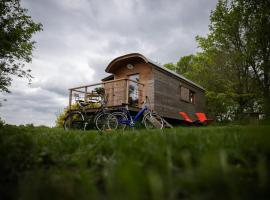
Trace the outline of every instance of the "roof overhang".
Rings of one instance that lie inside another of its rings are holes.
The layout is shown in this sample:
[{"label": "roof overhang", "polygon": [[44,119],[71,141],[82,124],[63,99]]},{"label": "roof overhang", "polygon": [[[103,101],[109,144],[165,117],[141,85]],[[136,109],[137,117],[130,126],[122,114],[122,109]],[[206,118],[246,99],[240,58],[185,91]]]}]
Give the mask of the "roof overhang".
[{"label": "roof overhang", "polygon": [[153,65],[159,70],[164,71],[171,75],[180,79],[188,84],[196,87],[204,91],[206,90],[201,86],[199,84],[195,83],[194,82],[179,74],[159,64],[149,59],[148,58],[148,63],[152,64]]},{"label": "roof overhang", "polygon": [[113,80],[114,79],[114,75],[112,74],[100,80],[102,81],[106,81]]},{"label": "roof overhang", "polygon": [[131,64],[135,62],[141,62],[148,63],[148,59],[144,56],[138,53],[133,53],[129,54],[118,57],[111,61],[105,70],[108,73],[114,73],[112,72],[120,66],[120,65],[124,63],[124,64],[131,63]]}]

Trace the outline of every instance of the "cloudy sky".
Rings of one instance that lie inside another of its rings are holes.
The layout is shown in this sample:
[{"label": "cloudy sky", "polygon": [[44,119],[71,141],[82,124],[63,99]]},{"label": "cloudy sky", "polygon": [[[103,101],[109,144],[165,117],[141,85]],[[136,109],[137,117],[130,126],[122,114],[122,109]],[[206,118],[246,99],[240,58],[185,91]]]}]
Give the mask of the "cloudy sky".
[{"label": "cloudy sky", "polygon": [[105,74],[104,70],[109,62],[116,57],[127,53],[138,52],[155,61],[162,63],[175,62],[182,56],[198,51],[195,39],[196,35],[206,35],[208,31],[209,19],[209,14],[215,7],[217,0],[22,0],[22,5],[27,9],[34,20],[43,24],[43,31],[35,35],[33,39],[37,42],[32,63],[28,65],[32,70],[33,80],[30,86],[27,81],[15,78],[11,88],[12,94],[2,94],[2,98],[8,99],[0,109],[0,115],[7,123],[16,124],[34,123],[36,125],[46,125],[53,126],[57,115],[68,103],[68,88],[79,85],[98,82]]}]

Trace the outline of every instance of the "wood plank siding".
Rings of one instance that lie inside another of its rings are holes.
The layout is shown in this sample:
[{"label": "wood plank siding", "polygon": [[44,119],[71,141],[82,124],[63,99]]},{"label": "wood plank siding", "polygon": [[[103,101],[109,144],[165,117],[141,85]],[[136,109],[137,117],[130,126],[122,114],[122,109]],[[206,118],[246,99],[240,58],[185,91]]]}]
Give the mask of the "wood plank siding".
[{"label": "wood plank siding", "polygon": [[121,79],[118,81],[108,82],[104,82],[104,87],[105,93],[107,96],[107,106],[110,107],[115,106],[119,106],[123,104],[123,103],[127,103],[126,93],[127,87],[126,88],[127,82],[128,81],[122,80]]},{"label": "wood plank siding", "polygon": [[[201,89],[188,83],[181,79],[161,70],[155,68],[153,69],[154,81],[154,100],[155,98],[154,110],[164,117],[176,119],[181,119],[178,113],[179,111],[183,111],[188,113],[192,118],[195,112],[204,112],[205,102],[204,91]],[[181,87],[187,88],[195,93],[195,98],[194,103],[188,102],[181,98]]]}]

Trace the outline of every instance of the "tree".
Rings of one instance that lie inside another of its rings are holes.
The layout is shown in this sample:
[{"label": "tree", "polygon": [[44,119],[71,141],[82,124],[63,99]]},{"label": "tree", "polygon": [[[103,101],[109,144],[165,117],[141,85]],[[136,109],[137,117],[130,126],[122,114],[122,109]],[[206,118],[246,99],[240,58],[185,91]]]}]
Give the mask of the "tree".
[{"label": "tree", "polygon": [[244,112],[262,111],[266,113],[266,117],[270,117],[270,27],[270,1],[262,0],[219,0],[214,11],[211,12],[210,19],[209,34],[205,37],[195,37],[202,51],[190,57],[183,57],[176,65],[170,64],[170,68],[176,68],[178,72],[199,83],[206,88],[209,95],[207,100],[213,105],[222,105],[220,101],[226,102],[227,112],[221,115],[226,115],[229,113],[231,119],[242,118]]},{"label": "tree", "polygon": [[[197,38],[204,52],[215,50],[222,53],[225,58],[224,71],[227,71],[228,79],[232,81],[231,87],[233,88],[239,105],[238,108],[238,114],[242,113],[247,110],[252,108],[259,103],[261,98],[263,99],[262,107],[267,117],[270,117],[270,82],[269,78],[270,74],[270,19],[270,1],[263,0],[259,1],[255,0],[219,0],[215,10],[211,14],[210,34],[205,38]],[[252,103],[255,105],[250,105],[250,100],[254,98],[255,94],[258,98]]]},{"label": "tree", "polygon": [[175,65],[172,63],[165,64],[165,68],[166,67],[180,74],[185,74],[191,71],[192,70],[191,65],[192,60],[194,57],[195,56],[191,54],[191,55],[181,57],[181,58]]},{"label": "tree", "polygon": [[35,23],[27,13],[27,9],[22,8],[19,0],[1,0],[0,3],[0,68],[0,92],[9,92],[8,88],[11,84],[13,75],[20,77],[24,77],[30,79],[32,78],[30,74],[31,70],[29,69],[25,69],[25,64],[31,62],[32,58],[32,53],[35,43],[32,39],[33,34],[37,32],[42,30],[42,25],[39,23]]},{"label": "tree", "polygon": [[181,72],[180,74],[201,85],[206,89],[206,106],[208,114],[217,119],[217,121],[226,121],[231,120],[235,118],[235,111],[237,107],[237,103],[232,99],[233,93],[229,84],[227,77],[224,73],[222,66],[224,61],[221,55],[219,55],[217,51],[200,52],[193,55],[185,56],[179,59],[179,60],[175,65],[171,64],[172,68],[175,68],[177,72]]},{"label": "tree", "polygon": [[246,46],[245,44],[246,61],[252,70],[251,74],[258,84],[262,93],[264,113],[265,111],[267,118],[270,118],[270,36],[270,1],[266,0],[256,1],[243,0],[238,3],[243,9],[243,18],[245,30],[245,34]]}]

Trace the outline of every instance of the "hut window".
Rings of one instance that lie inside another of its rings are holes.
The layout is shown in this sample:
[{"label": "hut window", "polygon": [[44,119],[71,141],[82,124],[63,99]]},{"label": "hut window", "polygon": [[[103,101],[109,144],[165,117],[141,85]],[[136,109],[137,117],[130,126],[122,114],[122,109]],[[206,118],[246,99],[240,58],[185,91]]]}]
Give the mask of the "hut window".
[{"label": "hut window", "polygon": [[140,78],[139,74],[132,74],[134,75],[130,75],[129,74],[128,79],[132,81],[129,81],[129,104],[132,106],[138,107],[136,106],[138,106],[139,96],[139,87],[138,82]]},{"label": "hut window", "polygon": [[189,97],[189,102],[193,104],[195,103],[195,92],[190,90]]},{"label": "hut window", "polygon": [[188,102],[190,101],[189,89],[186,88],[182,86],[180,88],[180,92],[181,100]]},{"label": "hut window", "polygon": [[182,101],[188,102],[194,104],[195,102],[195,92],[188,89],[188,88],[181,86],[180,87],[180,96]]}]

